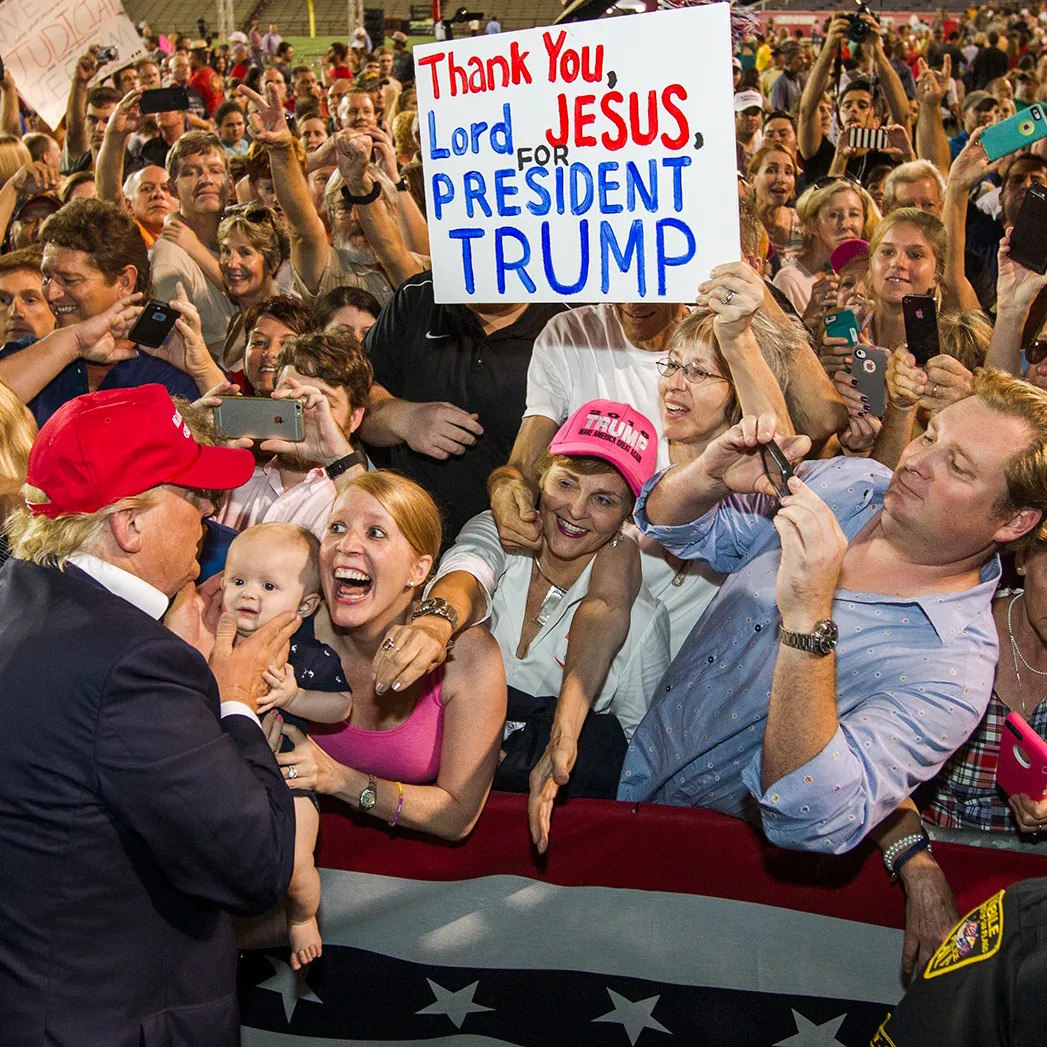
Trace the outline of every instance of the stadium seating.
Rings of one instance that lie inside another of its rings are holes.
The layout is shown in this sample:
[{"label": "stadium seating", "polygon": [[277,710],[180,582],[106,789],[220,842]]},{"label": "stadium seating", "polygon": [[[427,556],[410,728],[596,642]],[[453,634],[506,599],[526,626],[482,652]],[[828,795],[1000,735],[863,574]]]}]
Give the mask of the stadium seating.
[{"label": "stadium seating", "polygon": [[[203,17],[210,28],[217,30],[216,6],[207,0],[184,0],[178,5],[177,25],[172,24],[172,8],[169,0],[126,0],[125,7],[132,20],[146,22],[158,32],[167,32],[176,28],[195,35],[197,19]],[[491,13],[496,13],[504,29],[516,29],[552,23],[562,10],[559,0],[514,0],[510,2],[468,5],[473,10],[484,13],[484,23]],[[263,25],[273,21],[284,37],[305,36],[309,33],[308,6],[300,0],[263,0],[257,6],[257,14]],[[347,33],[345,0],[313,0],[317,35],[327,35]],[[386,4],[366,2],[365,7],[383,8],[385,19],[398,19],[406,23],[411,20],[411,8],[420,6],[408,0],[387,0]],[[236,5],[237,27],[244,30],[254,4],[242,1]],[[448,9],[455,10],[462,5],[446,4]]]}]

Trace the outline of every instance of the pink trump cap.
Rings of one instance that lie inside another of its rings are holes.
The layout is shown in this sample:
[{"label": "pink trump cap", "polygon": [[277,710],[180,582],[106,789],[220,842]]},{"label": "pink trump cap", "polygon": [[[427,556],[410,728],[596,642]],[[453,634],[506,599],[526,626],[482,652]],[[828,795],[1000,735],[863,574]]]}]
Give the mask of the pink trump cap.
[{"label": "pink trump cap", "polygon": [[628,404],[607,400],[595,400],[582,405],[560,428],[549,446],[550,454],[598,457],[613,465],[622,475],[635,495],[639,494],[644,483],[654,474],[657,456],[658,436],[655,426],[648,418]]}]

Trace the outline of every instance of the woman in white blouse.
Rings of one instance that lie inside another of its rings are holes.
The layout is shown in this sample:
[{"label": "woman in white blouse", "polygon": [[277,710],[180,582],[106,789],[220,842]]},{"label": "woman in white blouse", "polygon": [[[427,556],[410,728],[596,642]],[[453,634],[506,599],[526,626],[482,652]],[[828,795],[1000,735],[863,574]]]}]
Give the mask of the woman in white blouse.
[{"label": "woman in white blouse", "polygon": [[[559,429],[543,465],[538,510],[544,541],[539,553],[504,550],[491,512],[481,513],[464,526],[454,546],[446,553],[428,595],[455,615],[454,627],[486,620],[502,651],[509,687],[544,702],[552,717],[549,747],[573,754],[564,761],[563,786],[578,756],[578,743],[589,712],[612,715],[621,729],[604,719],[594,737],[608,759],[624,757],[625,742],[644,715],[657,683],[669,663],[669,626],[666,608],[642,586],[631,608],[628,633],[620,649],[591,645],[568,661],[568,639],[576,610],[589,592],[593,561],[603,546],[625,540],[620,530],[630,518],[635,497],[656,466],[657,430],[652,422],[628,405],[604,400],[588,402]],[[397,652],[389,657],[403,664],[432,644],[434,661],[452,632],[451,623],[431,612],[390,633]],[[513,749],[514,703],[510,701],[507,749]],[[615,767],[593,768],[612,777]],[[532,764],[544,754],[539,747]]]}]

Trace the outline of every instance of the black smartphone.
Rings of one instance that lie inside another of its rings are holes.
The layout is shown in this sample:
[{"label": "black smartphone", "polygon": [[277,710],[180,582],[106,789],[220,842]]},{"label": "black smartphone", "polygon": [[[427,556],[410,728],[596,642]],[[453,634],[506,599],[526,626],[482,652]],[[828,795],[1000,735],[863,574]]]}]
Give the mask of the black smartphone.
[{"label": "black smartphone", "polygon": [[119,57],[118,47],[112,46],[100,47],[94,55],[99,66],[116,61]]},{"label": "black smartphone", "polygon": [[787,457],[778,445],[773,440],[769,443],[761,445],[760,449],[766,473],[779,498],[789,494],[788,481],[795,473]]},{"label": "black smartphone", "polygon": [[1012,259],[1028,269],[1042,275],[1047,271],[1047,188],[1034,184],[1029,186],[1010,234],[1010,243],[1009,254]]},{"label": "black smartphone", "polygon": [[163,344],[173,329],[180,313],[170,304],[154,300],[146,302],[142,312],[127,336],[129,341],[150,348],[158,348]]},{"label": "black smartphone", "polygon": [[179,110],[184,111],[189,109],[189,100],[187,88],[179,86],[151,89],[143,91],[140,98],[139,109],[142,114],[174,111]]},{"label": "black smartphone", "polygon": [[937,306],[934,298],[929,295],[905,295],[902,302],[907,349],[916,359],[917,366],[925,367],[931,358],[940,354],[937,318]]}]

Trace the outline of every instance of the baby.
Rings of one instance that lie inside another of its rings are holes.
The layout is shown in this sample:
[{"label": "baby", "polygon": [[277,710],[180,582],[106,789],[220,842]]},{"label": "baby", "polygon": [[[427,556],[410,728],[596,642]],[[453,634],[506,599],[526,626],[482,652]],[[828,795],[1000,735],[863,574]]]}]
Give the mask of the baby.
[{"label": "baby", "polygon": [[[238,640],[244,639],[281,612],[290,610],[307,619],[321,604],[317,538],[307,530],[291,523],[266,523],[247,528],[230,544],[222,580],[222,608],[236,618]],[[259,715],[277,707],[285,712],[285,720],[305,729],[305,720],[334,724],[349,718],[352,700],[338,661],[327,658],[322,665],[308,664],[309,645],[296,643],[292,637],[290,656],[281,672],[272,667],[263,674],[270,693],[258,703]],[[296,819],[294,868],[285,905],[292,966],[296,971],[320,955],[322,943],[316,917],[320,899],[320,880],[313,861],[320,817],[314,795],[296,790],[294,800]],[[299,688],[299,680],[308,679],[311,689]]]}]

